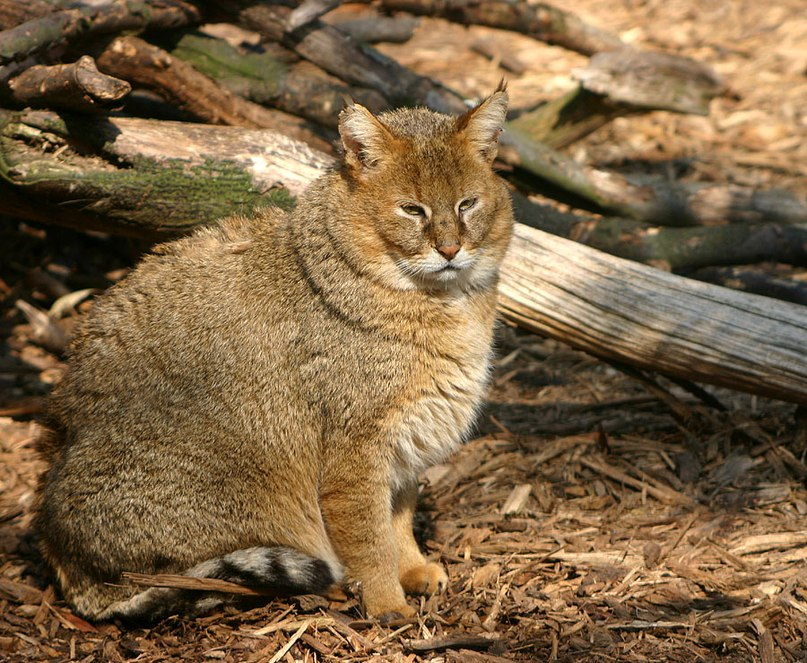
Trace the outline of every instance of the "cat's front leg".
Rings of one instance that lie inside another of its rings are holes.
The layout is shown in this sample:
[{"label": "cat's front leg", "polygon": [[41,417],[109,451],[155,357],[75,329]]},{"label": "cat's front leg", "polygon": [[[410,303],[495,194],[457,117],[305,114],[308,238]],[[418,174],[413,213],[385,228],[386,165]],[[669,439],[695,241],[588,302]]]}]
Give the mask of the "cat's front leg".
[{"label": "cat's front leg", "polygon": [[378,469],[364,465],[351,467],[350,477],[344,476],[332,480],[322,487],[320,504],[331,542],[351,578],[361,582],[364,605],[367,615],[385,620],[413,616],[417,611],[407,604],[399,578],[399,553],[392,518],[390,481]]},{"label": "cat's front leg", "polygon": [[434,594],[444,591],[448,582],[448,578],[442,565],[426,561],[419,548],[413,534],[413,521],[417,500],[417,480],[412,476],[393,498],[393,527],[399,551],[399,575],[401,584],[405,592],[411,594]]}]

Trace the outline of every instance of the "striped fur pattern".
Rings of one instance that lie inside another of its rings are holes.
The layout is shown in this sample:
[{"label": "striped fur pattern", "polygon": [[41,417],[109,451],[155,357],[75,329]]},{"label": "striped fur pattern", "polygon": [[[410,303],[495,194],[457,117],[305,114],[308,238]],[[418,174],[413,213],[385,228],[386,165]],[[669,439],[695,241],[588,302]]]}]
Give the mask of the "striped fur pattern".
[{"label": "striped fur pattern", "polygon": [[376,116],[357,105],[341,114],[342,163],[311,186],[290,215],[271,209],[247,217],[235,216],[191,236],[159,246],[127,278],[100,297],[76,331],[65,376],[51,396],[42,450],[51,467],[41,480],[36,521],[45,555],[69,604],[86,618],[155,618],[176,612],[205,610],[224,599],[168,589],[141,590],[121,582],[123,572],[203,575],[264,587],[283,593],[320,591],[345,577],[360,584],[364,608],[369,616],[414,615],[405,595],[442,592],[449,580],[441,564],[424,559],[411,532],[419,471],[444,460],[468,436],[488,381],[499,271],[513,227],[509,191],[491,168],[508,100],[502,88],[459,119],[423,109],[402,109]]}]

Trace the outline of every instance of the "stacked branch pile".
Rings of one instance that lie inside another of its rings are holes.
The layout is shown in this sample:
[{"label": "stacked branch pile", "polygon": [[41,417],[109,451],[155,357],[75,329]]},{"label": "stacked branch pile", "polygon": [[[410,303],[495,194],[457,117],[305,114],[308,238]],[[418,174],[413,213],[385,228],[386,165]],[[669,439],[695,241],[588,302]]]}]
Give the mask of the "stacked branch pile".
[{"label": "stacked branch pile", "polygon": [[[160,239],[176,236],[235,211],[246,212],[264,204],[293,205],[295,196],[332,164],[336,119],[347,96],[376,111],[401,105],[425,105],[448,114],[462,112],[467,103],[459,94],[381,54],[370,42],[408,39],[422,15],[512,30],[592,56],[587,66],[575,73],[577,86],[568,93],[512,118],[503,134],[499,160],[503,175],[512,181],[519,225],[502,280],[501,310],[508,320],[608,359],[674,376],[807,403],[806,312],[802,306],[704,284],[640,264],[649,263],[675,270],[700,270],[719,280],[721,270],[765,260],[804,265],[807,260],[807,206],[791,195],[732,187],[664,181],[636,183],[617,173],[580,165],[560,150],[616,118],[654,110],[706,114],[710,99],[724,92],[724,85],[707,67],[686,58],[631,49],[616,38],[552,6],[508,0],[450,0],[441,4],[419,0],[380,0],[358,18],[329,13],[338,2],[212,2],[108,0],[83,4],[56,0],[0,1],[0,214],[81,228]],[[764,277],[754,286],[801,302],[807,298],[797,283],[778,288]],[[585,212],[564,214],[529,197],[532,193],[557,198]]]}]

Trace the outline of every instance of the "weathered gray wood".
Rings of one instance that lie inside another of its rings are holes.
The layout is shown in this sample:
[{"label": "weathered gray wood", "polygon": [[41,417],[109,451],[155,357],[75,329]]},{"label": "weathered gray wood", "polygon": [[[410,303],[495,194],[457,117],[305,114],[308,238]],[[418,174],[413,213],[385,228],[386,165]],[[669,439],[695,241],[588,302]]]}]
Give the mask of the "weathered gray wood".
[{"label": "weathered gray wood", "polygon": [[574,242],[519,224],[503,269],[500,290],[500,309],[504,317],[520,326],[585,351],[634,366],[692,380],[807,404],[807,311],[805,307],[698,282],[606,254]]},{"label": "weathered gray wood", "polygon": [[126,81],[99,72],[93,58],[84,54],[75,62],[50,66],[38,65],[27,68],[19,75],[8,81],[0,81],[0,94],[17,107],[69,109],[83,111],[121,108],[124,98],[131,92],[131,85]]},{"label": "weathered gray wood", "polygon": [[[0,110],[0,212],[44,222],[157,239],[188,232],[200,224],[211,223],[224,216],[269,204],[293,204],[293,198],[332,163],[330,158],[289,137],[264,130],[126,118],[91,118],[38,111],[14,113]],[[57,150],[58,156],[41,151],[41,144]]]}]

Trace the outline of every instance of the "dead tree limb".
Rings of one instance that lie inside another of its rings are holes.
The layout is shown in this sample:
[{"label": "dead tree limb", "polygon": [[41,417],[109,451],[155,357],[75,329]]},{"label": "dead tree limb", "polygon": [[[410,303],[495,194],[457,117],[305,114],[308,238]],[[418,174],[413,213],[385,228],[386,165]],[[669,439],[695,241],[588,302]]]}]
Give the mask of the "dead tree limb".
[{"label": "dead tree limb", "polygon": [[69,43],[79,38],[113,34],[130,30],[142,30],[148,28],[154,30],[175,28],[199,23],[201,15],[196,8],[179,0],[174,0],[170,3],[153,3],[122,0],[111,0],[103,5],[65,9],[49,13],[0,32],[0,65],[16,60],[20,60],[58,44]]},{"label": "dead tree limb", "polygon": [[697,282],[599,252],[594,249],[518,224],[508,257],[504,264],[500,286],[500,309],[505,318],[525,328],[599,356],[678,377],[807,404],[807,357],[803,351],[807,336],[807,308]]},{"label": "dead tree limb", "polygon": [[533,4],[517,0],[381,0],[381,7],[388,11],[404,11],[420,15],[439,17],[465,25],[481,25],[519,32],[535,39],[560,46],[587,55],[603,51],[615,50],[627,47],[618,37],[584,22],[575,15],[544,3]]},{"label": "dead tree limb", "polygon": [[296,140],[264,130],[123,118],[92,118],[39,111],[14,112],[0,111],[0,212],[49,223],[157,239],[185,233],[201,224],[211,223],[224,216],[269,204],[291,205],[296,196],[332,162],[329,158]]},{"label": "dead tree limb", "polygon": [[635,109],[660,110],[705,115],[709,113],[709,102],[716,96],[724,92],[726,88],[723,82],[711,68],[692,59],[666,53],[622,49],[618,51],[605,52],[594,55],[586,66],[573,71],[573,75],[586,90],[606,96],[614,102],[625,104]]},{"label": "dead tree limb", "polygon": [[287,64],[269,52],[258,53],[242,52],[223,40],[200,33],[186,33],[169,48],[172,55],[187,62],[231,92],[259,104],[269,105],[333,129],[337,124],[337,117],[348,97],[377,112],[389,106],[389,102],[379,93],[373,90],[349,87],[326,75],[310,72],[310,65]]},{"label": "dead tree limb", "polygon": [[28,68],[4,85],[0,84],[0,89],[4,88],[3,95],[12,105],[38,108],[51,108],[84,111],[121,108],[125,98],[131,90],[131,85],[126,81],[99,72],[92,57],[84,55],[73,63],[49,66],[37,65]]},{"label": "dead tree limb", "polygon": [[292,32],[303,26],[316,20],[337,7],[341,4],[342,0],[303,0],[289,15],[286,24],[286,30]]},{"label": "dead tree limb", "polygon": [[510,124],[535,139],[555,148],[567,146],[606,124],[616,117],[657,110],[706,115],[709,109],[709,101],[724,90],[724,85],[711,70],[692,60],[664,54],[623,49],[622,51],[596,54],[586,66],[572,73],[580,82],[579,87],[520,116]]},{"label": "dead tree limb", "polygon": [[796,265],[807,265],[807,225],[774,223],[758,224],[739,223],[716,226],[676,227],[659,227],[623,218],[599,218],[578,214],[564,213],[549,207],[536,204],[517,195],[515,203],[522,221],[528,225],[620,257],[676,271],[721,265],[738,265],[772,261]]},{"label": "dead tree limb", "polygon": [[802,280],[781,275],[771,274],[769,268],[763,271],[758,268],[730,266],[715,267],[711,266],[686,273],[686,277],[750,293],[783,300],[807,306],[807,284]]},{"label": "dead tree limb", "polygon": [[622,219],[604,219],[575,234],[575,240],[617,256],[674,270],[691,269],[708,266],[749,264],[767,261],[774,261],[796,265],[807,265],[807,225],[767,223],[762,225],[741,223],[718,226],[679,228],[644,227]]},{"label": "dead tree limb", "polygon": [[[459,113],[465,109],[462,99],[454,92],[433,80],[419,75],[369,46],[357,44],[337,28],[318,21],[313,21],[293,32],[286,31],[286,25],[292,10],[288,7],[280,5],[252,4],[238,10],[235,18],[245,27],[261,34],[265,39],[282,44],[302,57],[350,84],[375,89],[394,105],[412,105],[425,102],[429,107],[442,112]],[[231,13],[236,3],[219,2],[220,8]]]},{"label": "dead tree limb", "polygon": [[124,78],[155,92],[178,108],[207,123],[268,129],[280,133],[285,133],[323,151],[330,151],[329,142],[306,127],[304,121],[299,118],[258,105],[230,92],[183,60],[173,57],[162,49],[147,43],[136,36],[117,37],[96,52],[97,62],[103,71]]},{"label": "dead tree limb", "polygon": [[401,16],[395,17],[369,15],[351,19],[337,18],[329,19],[329,23],[348,35],[354,40],[360,43],[372,44],[380,42],[397,43],[405,43],[411,39],[419,23],[419,18]]},{"label": "dead tree limb", "polygon": [[5,30],[19,25],[32,19],[40,17],[55,11],[53,4],[47,0],[27,0],[25,3],[18,0],[0,0],[0,30]]}]

